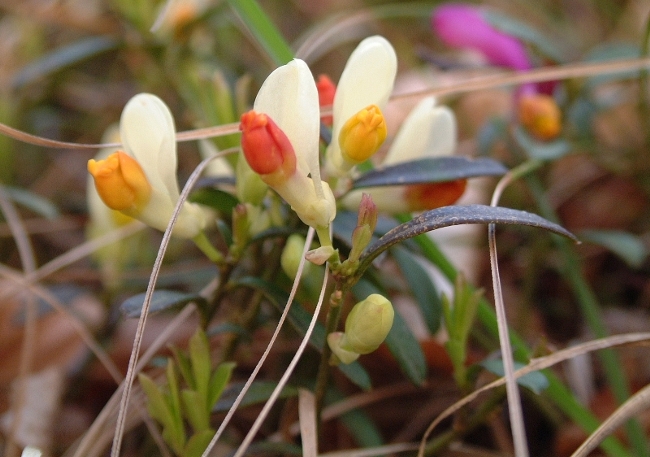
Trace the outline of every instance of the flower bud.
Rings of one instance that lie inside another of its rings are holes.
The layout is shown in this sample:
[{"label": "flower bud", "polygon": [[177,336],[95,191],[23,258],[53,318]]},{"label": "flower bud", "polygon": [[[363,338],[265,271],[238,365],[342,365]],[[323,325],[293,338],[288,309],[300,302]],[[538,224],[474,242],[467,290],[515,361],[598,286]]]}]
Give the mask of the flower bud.
[{"label": "flower bud", "polygon": [[349,364],[353,362],[359,358],[360,354],[353,351],[348,350],[343,347],[345,340],[345,336],[343,332],[334,332],[327,335],[327,342],[333,354],[338,360],[334,359],[335,363],[329,362],[336,365],[339,361],[345,364]]},{"label": "flower bud", "polygon": [[544,141],[552,140],[558,136],[561,130],[561,113],[559,108],[552,97],[542,94],[529,94],[522,96],[519,100],[519,119],[522,125],[535,137]]},{"label": "flower bud", "polygon": [[306,253],[306,259],[310,262],[316,265],[322,265],[331,259],[333,255],[335,255],[336,251],[331,245],[325,245],[327,246],[322,246],[316,249],[311,250]]},{"label": "flower bud", "polygon": [[[281,267],[290,279],[294,279],[297,275],[298,270],[304,248],[305,242],[306,241],[304,237],[298,234],[292,234],[287,239],[285,246],[281,255]],[[309,264],[305,264],[306,268]]]},{"label": "flower bud", "polygon": [[375,105],[369,105],[347,120],[341,129],[338,140],[343,157],[349,162],[354,165],[360,164],[372,156],[379,148],[386,138],[387,134],[387,127],[382,113],[379,107]]},{"label": "flower bud", "polygon": [[392,326],[394,317],[394,311],[391,302],[380,294],[372,294],[364,300],[358,303],[353,307],[346,320],[345,327],[344,341],[341,342],[341,347],[347,350],[361,354],[367,354],[376,350],[385,339],[389,332]]},{"label": "flower bud", "polygon": [[103,160],[89,160],[87,167],[94,180],[97,191],[106,205],[112,209],[122,211],[130,215],[138,213],[149,200],[151,195],[151,186],[140,164],[132,157],[121,150],[112,154]]},{"label": "flower bud", "polygon": [[296,169],[296,156],[290,141],[285,134],[269,116],[252,111],[243,114],[241,118],[240,129],[242,133],[241,145],[245,158],[252,169],[261,176],[266,183],[272,186],[283,182],[293,175]]},{"label": "flower bud", "polygon": [[[316,84],[318,92],[319,102],[319,106],[322,108],[326,106],[332,106],[333,104],[336,91],[336,86],[329,77],[323,74],[324,75],[320,75]],[[331,126],[333,121],[333,116],[329,115],[321,118],[322,122],[326,125]]]}]

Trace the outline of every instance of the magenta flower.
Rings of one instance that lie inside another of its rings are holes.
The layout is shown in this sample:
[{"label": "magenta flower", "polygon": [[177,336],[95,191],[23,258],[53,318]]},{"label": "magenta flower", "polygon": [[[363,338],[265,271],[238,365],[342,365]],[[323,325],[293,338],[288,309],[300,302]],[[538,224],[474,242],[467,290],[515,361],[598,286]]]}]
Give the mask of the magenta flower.
[{"label": "magenta flower", "polygon": [[492,64],[516,70],[526,70],[532,68],[524,45],[517,39],[496,29],[486,20],[481,9],[469,4],[457,3],[441,5],[433,10],[431,21],[433,30],[448,46],[452,47],[477,50]]}]

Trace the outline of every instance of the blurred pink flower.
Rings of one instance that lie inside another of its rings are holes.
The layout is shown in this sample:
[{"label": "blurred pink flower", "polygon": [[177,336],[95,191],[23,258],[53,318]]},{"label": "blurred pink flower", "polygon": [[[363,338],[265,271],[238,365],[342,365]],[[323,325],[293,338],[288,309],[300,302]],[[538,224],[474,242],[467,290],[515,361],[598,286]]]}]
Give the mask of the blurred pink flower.
[{"label": "blurred pink flower", "polygon": [[478,50],[491,64],[518,70],[526,70],[532,68],[524,45],[517,39],[494,28],[485,18],[481,9],[469,4],[455,3],[441,5],[433,10],[431,21],[433,31],[449,46],[459,48]]}]

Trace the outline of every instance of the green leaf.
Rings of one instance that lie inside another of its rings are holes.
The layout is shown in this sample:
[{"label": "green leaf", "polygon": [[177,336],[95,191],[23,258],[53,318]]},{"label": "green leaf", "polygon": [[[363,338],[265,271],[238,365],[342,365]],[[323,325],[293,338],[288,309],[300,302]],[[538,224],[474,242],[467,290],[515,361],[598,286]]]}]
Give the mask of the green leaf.
[{"label": "green leaf", "polygon": [[193,191],[189,199],[192,202],[207,206],[216,210],[225,215],[230,216],[234,207],[239,203],[238,199],[231,194],[222,190],[208,187],[204,187]]},{"label": "green leaf", "polygon": [[211,407],[208,403],[208,393],[211,374],[212,370],[209,345],[206,335],[199,327],[190,339],[189,344],[189,354],[191,363],[193,379],[194,380],[193,387],[199,395],[199,399],[205,410],[209,411]]},{"label": "green leaf", "polygon": [[231,377],[233,371],[236,365],[234,362],[225,362],[220,364],[214,372],[210,381],[208,396],[208,408],[211,410],[222,394]]},{"label": "green leaf", "polygon": [[453,225],[470,224],[487,224],[491,223],[525,225],[542,228],[577,241],[575,236],[557,224],[551,222],[537,215],[523,211],[500,207],[494,207],[482,205],[469,205],[463,206],[456,205],[439,208],[424,212],[410,221],[400,225],[387,233],[381,238],[369,246],[366,251],[361,257],[358,272],[360,276],[374,259],[382,252],[394,245],[405,240],[436,229]]},{"label": "green leaf", "polygon": [[59,210],[52,202],[30,191],[14,187],[6,186],[5,190],[9,196],[13,201],[34,212],[48,219],[54,219],[60,215]]},{"label": "green leaf", "polygon": [[41,78],[49,77],[54,73],[86,59],[116,48],[120,43],[116,38],[105,36],[99,36],[82,39],[69,45],[61,47],[26,66],[14,77],[13,84],[13,89],[18,89]]},{"label": "green leaf", "polygon": [[181,398],[183,406],[184,414],[190,424],[195,431],[203,431],[209,428],[209,408],[206,412],[206,406],[198,391],[187,389],[183,389],[181,392]]},{"label": "green leaf", "polygon": [[[538,395],[542,392],[549,386],[549,382],[546,376],[541,371],[535,371],[527,374],[517,379],[517,383],[522,386],[527,388]],[[499,376],[504,376],[503,361],[500,359],[489,359],[491,360],[486,360],[480,363],[481,366],[487,370]],[[521,363],[515,362],[515,370],[517,370],[524,367],[525,365]]]},{"label": "green leaf", "polygon": [[414,384],[419,385],[423,385],[426,380],[427,370],[426,361],[422,350],[417,340],[404,320],[398,312],[395,312],[393,325],[385,341],[389,349],[397,361],[401,369]]},{"label": "green leaf", "polygon": [[391,250],[392,257],[396,260],[403,275],[421,311],[428,329],[432,334],[437,332],[440,326],[441,318],[441,310],[442,306],[440,296],[434,284],[430,275],[420,263],[414,258],[414,254],[400,247],[396,247]]},{"label": "green leaf", "polygon": [[356,189],[369,187],[414,184],[445,182],[474,177],[485,176],[502,176],[508,171],[501,163],[489,158],[480,158],[474,159],[453,156],[422,159],[397,164],[370,171],[362,175],[353,182],[352,188]]},{"label": "green leaf", "polygon": [[182,350],[172,345],[171,349],[174,355],[175,360],[178,366],[180,372],[185,382],[190,388],[194,389],[196,388],[192,372],[191,362],[187,354]]},{"label": "green leaf", "polygon": [[[251,385],[241,402],[239,407],[244,407],[256,404],[260,404],[266,402],[270,397],[273,391],[276,387],[278,383],[266,381],[254,381]],[[216,404],[213,408],[213,412],[224,412],[229,410],[232,406],[236,398],[243,388],[244,383],[234,383],[227,387],[222,393]],[[285,386],[280,393],[279,398],[287,398],[297,396],[298,390],[292,386]]]},{"label": "green leaf", "polygon": [[201,457],[204,451],[207,447],[211,441],[215,433],[215,431],[211,429],[207,429],[196,433],[189,439],[184,449],[182,457]]},{"label": "green leaf", "polygon": [[526,23],[517,20],[504,14],[491,10],[484,10],[482,13],[485,19],[493,26],[497,29],[509,35],[520,39],[533,45],[538,48],[541,53],[559,63],[566,61],[564,54],[561,50],[562,48],[559,43],[553,41]]},{"label": "green leaf", "polygon": [[514,137],[518,144],[530,158],[541,160],[554,160],[563,157],[571,151],[571,146],[565,139],[559,139],[549,142],[538,141],[531,136],[522,128],[518,126],[514,130]]},{"label": "green leaf", "polygon": [[255,0],[228,0],[228,3],[246,27],[249,32],[260,46],[277,66],[286,64],[293,59],[293,52],[278,30],[266,14]]},{"label": "green leaf", "polygon": [[[200,305],[207,303],[204,298],[196,294],[165,290],[158,290],[153,293],[149,311],[150,314],[156,312],[167,310],[178,307],[179,308],[191,302],[195,302]],[[126,317],[133,318],[139,317],[141,313],[144,300],[146,293],[142,293],[129,298],[122,303],[120,309]]]},{"label": "green leaf", "polygon": [[174,417],[161,391],[154,381],[147,375],[143,373],[138,373],[138,379],[141,386],[147,397],[147,408],[150,415],[164,427],[173,427],[174,421]]},{"label": "green leaf", "polygon": [[[282,312],[288,300],[288,294],[284,291],[273,284],[267,282],[255,277],[245,277],[236,281],[233,285],[238,286],[249,287],[263,292],[268,300],[281,312]],[[339,364],[338,369],[343,373],[353,382],[361,388],[365,390],[370,389],[371,385],[369,375],[361,365],[356,361],[350,364]],[[298,303],[295,300],[290,309],[288,316],[289,321],[299,334],[303,335],[305,334],[312,316]],[[309,341],[310,345],[320,352],[325,344],[325,329],[322,324],[317,323]]]},{"label": "green leaf", "polygon": [[585,241],[600,245],[608,249],[621,258],[633,268],[640,268],[648,255],[648,250],[644,242],[638,237],[628,232],[612,230],[585,230],[580,232],[580,238]]}]

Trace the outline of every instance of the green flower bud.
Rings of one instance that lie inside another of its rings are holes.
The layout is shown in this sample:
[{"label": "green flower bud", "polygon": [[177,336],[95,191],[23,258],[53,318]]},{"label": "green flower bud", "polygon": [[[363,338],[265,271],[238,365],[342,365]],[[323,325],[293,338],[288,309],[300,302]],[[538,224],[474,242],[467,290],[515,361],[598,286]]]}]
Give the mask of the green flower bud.
[{"label": "green flower bud", "polygon": [[392,326],[394,317],[394,311],[391,302],[380,294],[372,294],[364,300],[356,304],[351,311],[346,319],[344,341],[341,342],[342,347],[353,352],[361,354],[367,354],[376,350],[385,339],[389,332]]},{"label": "green flower bud", "polygon": [[[305,242],[305,238],[298,234],[293,234],[287,238],[287,241],[281,256],[281,267],[290,279],[294,279],[297,275],[299,264],[300,263]],[[311,265],[306,263],[305,268]]]},{"label": "green flower bud", "polygon": [[333,354],[336,358],[332,364],[337,364],[339,361],[345,364],[350,364],[358,358],[360,354],[355,352],[350,351],[344,348],[343,346],[345,342],[345,335],[341,332],[332,332],[327,337],[327,342]]}]

